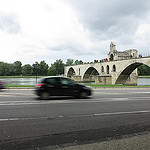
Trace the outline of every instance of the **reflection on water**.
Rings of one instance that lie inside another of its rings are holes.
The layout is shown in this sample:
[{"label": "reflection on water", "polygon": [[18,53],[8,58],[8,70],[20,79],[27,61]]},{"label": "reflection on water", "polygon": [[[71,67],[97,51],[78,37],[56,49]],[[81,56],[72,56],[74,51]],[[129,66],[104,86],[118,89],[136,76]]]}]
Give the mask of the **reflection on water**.
[{"label": "reflection on water", "polygon": [[7,85],[35,85],[36,83],[36,78],[5,78],[4,80]]},{"label": "reflection on water", "polygon": [[150,78],[138,78],[138,84],[139,86],[144,85],[150,85]]},{"label": "reflection on water", "polygon": [[[36,83],[36,78],[5,78],[4,80],[7,85],[35,85]],[[138,85],[150,85],[150,78],[138,78]]]}]

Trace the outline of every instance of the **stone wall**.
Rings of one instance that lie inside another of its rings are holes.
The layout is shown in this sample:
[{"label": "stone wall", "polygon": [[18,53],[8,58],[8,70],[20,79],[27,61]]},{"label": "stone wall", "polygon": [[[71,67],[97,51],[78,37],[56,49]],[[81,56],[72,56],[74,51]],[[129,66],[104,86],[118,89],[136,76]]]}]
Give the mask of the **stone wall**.
[{"label": "stone wall", "polygon": [[95,79],[95,84],[106,85],[111,85],[112,83],[112,77],[109,75],[103,75],[105,76],[98,75],[100,76],[96,76]]}]

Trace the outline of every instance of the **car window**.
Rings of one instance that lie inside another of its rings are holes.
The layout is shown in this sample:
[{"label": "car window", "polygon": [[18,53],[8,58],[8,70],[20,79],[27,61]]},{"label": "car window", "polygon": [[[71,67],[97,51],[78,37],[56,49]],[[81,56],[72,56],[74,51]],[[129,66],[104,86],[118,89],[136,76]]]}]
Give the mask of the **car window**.
[{"label": "car window", "polygon": [[57,79],[53,78],[50,78],[45,81],[49,84],[54,84],[52,85],[57,84]]},{"label": "car window", "polygon": [[69,79],[61,78],[60,80],[61,84],[72,84],[73,82],[73,81]]}]

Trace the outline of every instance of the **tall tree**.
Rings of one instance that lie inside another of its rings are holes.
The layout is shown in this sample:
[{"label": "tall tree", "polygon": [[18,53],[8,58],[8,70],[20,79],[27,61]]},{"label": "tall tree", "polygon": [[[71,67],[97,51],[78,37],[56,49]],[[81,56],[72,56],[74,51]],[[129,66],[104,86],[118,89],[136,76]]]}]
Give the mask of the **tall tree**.
[{"label": "tall tree", "polygon": [[51,63],[51,68],[50,66],[48,74],[53,76],[54,75],[60,75],[64,73],[64,66],[65,66],[62,60],[60,58],[59,60],[55,60],[57,61],[52,64]]},{"label": "tall tree", "polygon": [[40,75],[40,64],[37,62],[36,62],[32,65],[33,71],[33,75],[37,75],[35,76]]},{"label": "tall tree", "polygon": [[49,66],[48,67],[48,63],[47,65],[44,60],[42,61],[41,61],[39,65],[40,67],[40,75],[47,75]]},{"label": "tall tree", "polygon": [[21,75],[22,71],[22,63],[20,61],[16,61],[13,63],[13,67],[14,71],[13,69],[14,75]]},{"label": "tall tree", "polygon": [[150,75],[150,67],[146,65],[142,65],[138,67],[138,75]]},{"label": "tall tree", "polygon": [[23,66],[22,69],[22,74],[26,76],[28,76],[32,75],[33,71],[33,69],[31,65],[29,64],[27,64]]},{"label": "tall tree", "polygon": [[66,64],[66,66],[70,66],[73,65],[73,59],[67,59]]},{"label": "tall tree", "polygon": [[12,64],[4,63],[5,62],[0,62],[0,75],[2,76],[6,76],[13,75],[13,74],[12,71],[13,73]]}]

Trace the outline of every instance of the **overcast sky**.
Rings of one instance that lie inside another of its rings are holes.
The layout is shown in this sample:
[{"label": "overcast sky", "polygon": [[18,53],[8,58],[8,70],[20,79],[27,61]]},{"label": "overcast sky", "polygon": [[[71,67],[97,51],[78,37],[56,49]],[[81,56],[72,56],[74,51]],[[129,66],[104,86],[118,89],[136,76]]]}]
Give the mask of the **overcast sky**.
[{"label": "overcast sky", "polygon": [[0,0],[0,61],[11,63],[18,60],[25,64],[32,64],[36,61],[41,62],[39,61],[45,60],[49,65],[58,59],[62,59],[65,63],[68,58],[75,59],[80,59],[86,62],[96,59],[100,60],[101,59],[106,58],[109,51],[110,42],[113,41],[116,43],[116,48],[121,51],[134,48],[144,55],[150,54],[150,0]]}]

